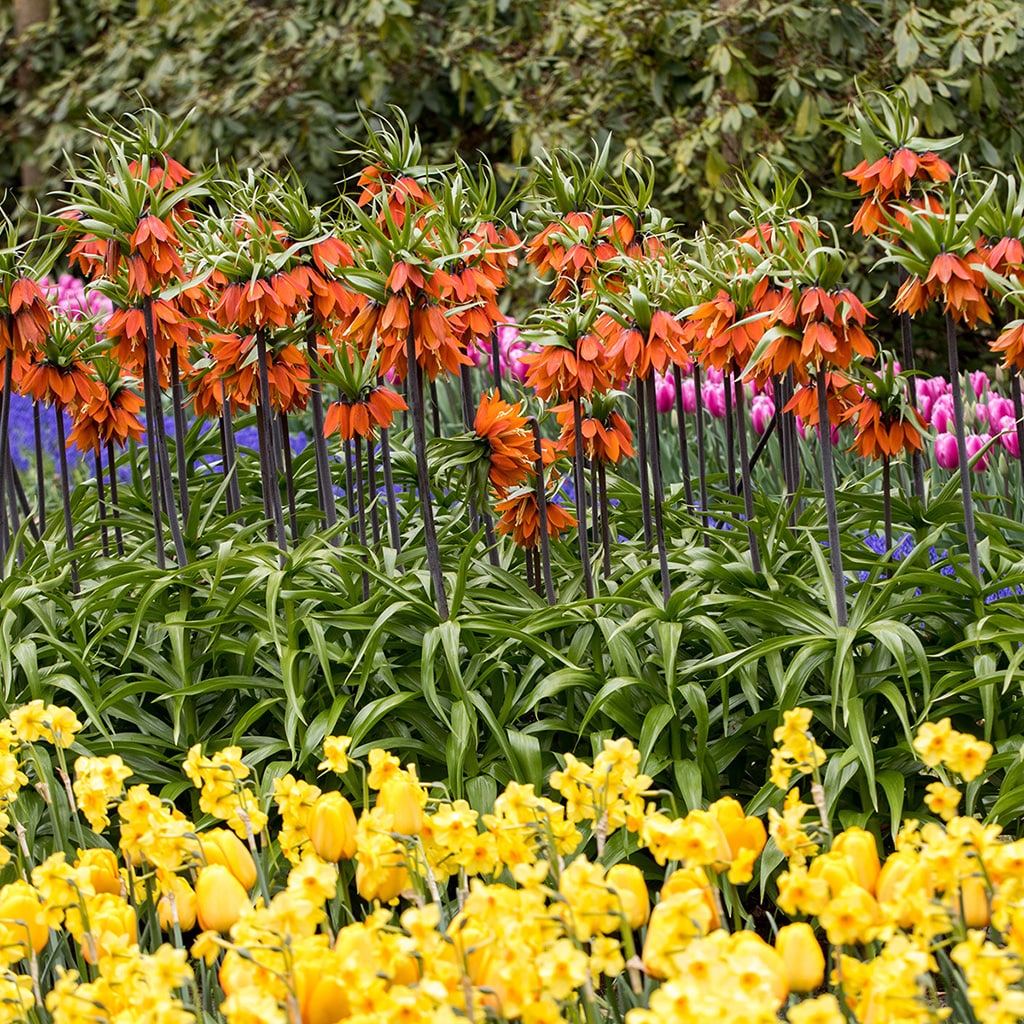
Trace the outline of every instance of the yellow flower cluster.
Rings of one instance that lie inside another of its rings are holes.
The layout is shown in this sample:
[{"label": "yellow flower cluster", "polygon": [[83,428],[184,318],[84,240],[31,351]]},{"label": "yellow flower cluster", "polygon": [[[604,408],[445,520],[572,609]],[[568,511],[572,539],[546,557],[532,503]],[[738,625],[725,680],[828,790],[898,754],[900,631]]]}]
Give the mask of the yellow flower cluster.
[{"label": "yellow flower cluster", "polygon": [[804,708],[796,708],[783,713],[783,725],[774,730],[773,739],[779,746],[772,749],[772,760],[770,770],[770,781],[780,789],[787,790],[794,771],[804,774],[810,774],[827,760],[825,753],[814,741],[810,732],[811,710]]},{"label": "yellow flower cluster", "polygon": [[966,781],[974,781],[983,771],[994,750],[988,742],[978,740],[972,736],[953,729],[949,717],[937,723],[926,723],[921,726],[915,739],[913,745],[922,762],[929,767],[943,766],[959,775]]},{"label": "yellow flower cluster", "polygon": [[[288,775],[273,786],[274,829],[268,827],[255,782],[236,747],[205,756],[194,747],[183,764],[205,814],[231,827],[201,828],[142,784],[122,790],[131,770],[116,757],[79,756],[67,798],[97,833],[111,831],[110,842],[55,852],[33,864],[27,848],[18,855],[19,877],[0,888],[0,1024],[49,1018],[55,1024],[188,1024],[215,1010],[227,1024],[445,1024],[466,1020],[552,1024],[617,1016],[628,1024],[812,1024],[938,1022],[950,1017],[945,994],[957,988],[980,1024],[1009,1024],[1024,1017],[1024,840],[1006,841],[997,827],[966,817],[906,822],[883,863],[873,834],[855,826],[832,835],[823,804],[803,802],[794,787],[766,824],[729,796],[677,818],[658,806],[630,741],[608,741],[591,766],[573,757],[551,779],[560,802],[512,781],[484,814],[465,801],[445,799],[385,749],[369,750],[365,765],[350,753],[348,737],[328,737],[322,768],[344,776],[357,765],[373,798],[358,814],[347,796]],[[773,943],[743,928],[738,887],[750,881],[769,834],[787,862],[777,881],[777,910],[793,922],[780,927]],[[18,759],[28,743],[60,743],[73,731],[45,707],[0,723],[13,764],[3,799],[10,805],[27,783],[32,759]],[[825,757],[810,737],[810,713],[796,708],[776,735],[782,772],[811,772]],[[947,740],[946,767],[977,740]]]}]

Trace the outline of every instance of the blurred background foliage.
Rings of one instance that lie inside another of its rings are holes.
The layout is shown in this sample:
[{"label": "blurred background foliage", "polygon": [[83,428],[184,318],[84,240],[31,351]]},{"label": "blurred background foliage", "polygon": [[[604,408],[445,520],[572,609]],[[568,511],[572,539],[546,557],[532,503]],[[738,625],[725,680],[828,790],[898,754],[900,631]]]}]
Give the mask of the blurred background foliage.
[{"label": "blurred background foliage", "polygon": [[850,206],[819,191],[841,187],[838,172],[859,160],[820,119],[841,117],[857,91],[903,86],[929,135],[965,133],[964,149],[976,163],[1007,167],[1022,150],[1018,113],[1024,105],[1024,6],[1016,0],[956,0],[916,4],[902,0],[559,0],[203,0],[6,0],[0,7],[0,184],[25,198],[40,198],[61,186],[69,154],[87,149],[86,112],[113,117],[143,100],[176,119],[194,107],[197,115],[177,157],[198,165],[219,157],[244,166],[295,167],[315,200],[328,199],[346,174],[341,133],[360,138],[359,106],[379,111],[394,103],[406,111],[436,161],[480,151],[509,175],[543,149],[564,146],[582,152],[610,132],[617,161],[650,158],[659,170],[662,210],[686,228],[721,220],[728,209],[728,180],[738,167],[765,183],[775,171],[806,176],[820,215],[848,222]]}]

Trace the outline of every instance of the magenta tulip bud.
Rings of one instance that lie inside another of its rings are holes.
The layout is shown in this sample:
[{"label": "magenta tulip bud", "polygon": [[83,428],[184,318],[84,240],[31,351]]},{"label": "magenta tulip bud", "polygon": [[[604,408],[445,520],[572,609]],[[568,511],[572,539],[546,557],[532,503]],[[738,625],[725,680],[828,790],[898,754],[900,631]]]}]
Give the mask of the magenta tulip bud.
[{"label": "magenta tulip bud", "polygon": [[771,397],[761,393],[753,398],[751,406],[751,420],[753,428],[756,434],[763,435],[775,413],[775,406]]},{"label": "magenta tulip bud", "polygon": [[958,465],[957,441],[955,435],[948,433],[940,433],[935,440],[935,459],[939,466],[948,471],[956,469]]},{"label": "magenta tulip bud", "polygon": [[702,395],[705,406],[709,414],[716,419],[723,419],[725,415],[725,390],[721,383],[716,384],[709,382],[702,387]]}]

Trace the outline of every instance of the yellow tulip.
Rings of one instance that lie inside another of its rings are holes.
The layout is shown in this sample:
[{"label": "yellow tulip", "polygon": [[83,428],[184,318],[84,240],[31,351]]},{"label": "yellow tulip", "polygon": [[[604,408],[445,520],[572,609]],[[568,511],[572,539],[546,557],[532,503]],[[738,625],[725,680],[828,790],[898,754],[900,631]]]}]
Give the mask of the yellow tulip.
[{"label": "yellow tulip", "polygon": [[858,883],[873,895],[875,894],[880,865],[877,846],[874,836],[864,829],[852,827],[837,835],[834,839],[831,848],[832,852],[839,853],[846,857],[853,866]]},{"label": "yellow tulip", "polygon": [[137,941],[137,921],[134,909],[125,899],[118,895],[103,893],[87,899],[88,930],[82,939],[81,946],[84,958],[88,963],[95,965],[113,948],[118,948],[126,938],[131,945]]},{"label": "yellow tulip", "polygon": [[250,905],[245,888],[228,868],[221,864],[208,864],[199,871],[195,889],[198,921],[203,930],[211,930],[227,933],[243,912]]},{"label": "yellow tulip", "polygon": [[972,875],[962,880],[959,895],[959,899],[955,906],[955,910],[958,916],[962,913],[964,924],[970,929],[981,929],[989,927],[991,914],[988,890],[985,880],[981,875]]},{"label": "yellow tulip", "polygon": [[325,861],[336,862],[342,859],[350,859],[355,855],[357,823],[353,808],[347,799],[340,792],[329,792],[321,795],[313,804],[307,824],[307,832],[316,853]]},{"label": "yellow tulip", "polygon": [[641,928],[648,920],[650,913],[650,900],[647,885],[641,870],[634,865],[620,863],[611,867],[606,874],[606,883],[616,891],[622,904],[622,909],[629,927],[634,930]]},{"label": "yellow tulip", "polygon": [[122,895],[123,887],[116,856],[112,850],[100,848],[91,848],[80,852],[75,866],[85,870],[87,877],[95,892]]},{"label": "yellow tulip", "polygon": [[703,901],[710,914],[709,930],[714,930],[720,927],[721,923],[714,892],[704,869],[698,867],[678,869],[672,873],[662,886],[660,896],[662,901],[673,895],[688,892],[694,889],[699,889],[702,895]]},{"label": "yellow tulip", "polygon": [[805,922],[799,922],[782,927],[776,936],[775,947],[784,962],[790,990],[797,993],[809,993],[820,987],[824,982],[825,962],[824,955],[810,925]]},{"label": "yellow tulip", "polygon": [[49,931],[40,899],[35,889],[26,882],[18,880],[0,888],[0,932],[3,936],[5,945],[11,950],[18,949],[21,957],[27,956],[29,945],[37,955],[45,946],[49,937]]},{"label": "yellow tulip", "polygon": [[181,931],[188,932],[195,926],[197,914],[197,902],[195,892],[185,879],[176,876],[172,879],[170,888],[174,898],[173,910],[170,895],[166,892],[159,900],[157,909],[159,922],[162,929],[168,932],[173,930],[175,918]]},{"label": "yellow tulip", "polygon": [[251,890],[257,881],[256,867],[248,847],[229,829],[219,828],[203,832],[198,835],[206,865],[223,865],[247,892]]},{"label": "yellow tulip", "polygon": [[847,887],[853,885],[863,888],[858,880],[855,866],[849,858],[837,852],[832,851],[819,856],[812,861],[808,871],[809,878],[822,878],[828,883],[831,896],[834,898],[842,893]]},{"label": "yellow tulip", "polygon": [[716,819],[726,837],[731,853],[730,860],[735,860],[742,850],[751,850],[758,856],[767,842],[767,834],[763,821],[755,816],[748,817],[744,815],[742,806],[735,798],[725,797],[711,804],[708,810]]},{"label": "yellow tulip", "polygon": [[386,903],[398,897],[400,893],[412,884],[407,870],[403,864],[392,867],[367,867],[362,863],[358,863],[355,878],[357,891],[364,900],[369,901],[377,900]]},{"label": "yellow tulip", "polygon": [[422,831],[424,822],[423,815],[421,790],[416,784],[404,778],[394,778],[384,782],[379,791],[375,806],[383,810],[391,816],[393,831],[402,835],[412,836],[417,835]]}]

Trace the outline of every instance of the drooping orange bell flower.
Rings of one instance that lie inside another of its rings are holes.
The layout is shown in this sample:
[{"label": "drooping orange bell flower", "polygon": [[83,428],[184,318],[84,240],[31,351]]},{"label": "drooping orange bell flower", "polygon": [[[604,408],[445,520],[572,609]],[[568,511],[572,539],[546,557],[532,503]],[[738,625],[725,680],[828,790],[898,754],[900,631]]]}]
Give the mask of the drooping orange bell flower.
[{"label": "drooping orange bell flower", "polygon": [[595,331],[605,340],[611,372],[615,380],[623,381],[632,376],[644,381],[653,371],[663,376],[671,362],[688,362],[687,341],[682,324],[673,316],[662,310],[657,310],[652,314],[650,327],[646,334],[635,325],[623,325],[608,314],[602,314],[595,322]]},{"label": "drooping orange bell flower", "polygon": [[[839,427],[848,417],[848,413],[863,397],[861,388],[840,372],[827,372],[825,376],[830,426]],[[815,378],[811,378],[797,389],[793,397],[785,407],[785,412],[795,412],[807,426],[817,426],[819,422],[818,401]]]},{"label": "drooping orange bell flower", "polygon": [[612,385],[612,375],[604,346],[596,332],[579,335],[573,347],[557,344],[545,345],[535,352],[527,352],[520,357],[528,366],[526,384],[534,388],[539,396],[546,401],[554,397],[561,399],[585,398],[592,394],[606,392]]},{"label": "drooping orange bell flower", "polygon": [[386,386],[381,385],[371,390],[357,401],[340,401],[332,403],[326,414],[323,431],[326,439],[337,431],[343,440],[352,440],[356,437],[371,438],[375,436],[377,428],[388,429],[392,425],[394,413],[409,408],[402,396]]},{"label": "drooping orange bell flower", "polygon": [[[580,422],[584,453],[589,460],[606,464],[617,464],[622,458],[632,458],[634,454],[632,431],[625,419],[616,411],[612,409],[604,419],[595,416],[583,417]],[[562,428],[557,442],[560,449],[564,450],[570,458],[576,457],[575,433],[571,403],[554,407],[557,420]]]},{"label": "drooping orange bell flower", "polygon": [[[216,376],[223,382],[225,393],[237,407],[247,408],[259,402],[258,364],[251,356],[256,335],[240,336],[228,333],[211,336],[211,355],[216,364]],[[293,343],[277,347],[269,344],[267,348],[267,369],[271,407],[276,411],[289,413],[305,409],[310,391],[308,363],[303,353]]]},{"label": "drooping orange bell flower", "polygon": [[5,305],[9,311],[9,317],[0,313],[0,355],[12,349],[16,356],[27,357],[44,345],[51,322],[51,315],[45,295],[37,282],[29,278],[23,277],[15,281],[0,308]]},{"label": "drooping orange bell flower", "polygon": [[923,449],[920,429],[925,429],[925,423],[916,409],[909,409],[911,416],[905,419],[898,408],[885,412],[877,400],[869,396],[865,396],[845,412],[845,418],[854,420],[856,433],[854,445],[861,456],[874,459],[890,458],[902,452],[912,453]]},{"label": "drooping orange bell flower", "polygon": [[973,328],[979,319],[985,323],[991,323],[991,310],[984,296],[985,280],[978,266],[984,259],[976,250],[963,256],[945,252],[935,257],[925,278],[910,275],[899,290],[892,308],[899,313],[905,312],[912,316],[924,309],[930,300],[942,297],[945,312],[956,322],[963,322]]},{"label": "drooping orange bell flower", "polygon": [[[494,509],[501,515],[496,524],[497,532],[504,535],[511,534],[516,545],[525,549],[533,549],[540,544],[540,519],[536,493],[532,489],[518,491],[498,502]],[[577,519],[560,505],[548,502],[546,506],[548,536],[555,539],[565,531],[577,525]]]},{"label": "drooping orange bell flower", "polygon": [[40,403],[52,404],[61,409],[79,404],[87,404],[97,398],[102,398],[105,388],[96,378],[92,367],[76,359],[64,365],[59,365],[33,355],[17,363],[15,369],[17,387],[21,394],[30,396]]},{"label": "drooping orange bell flower", "polygon": [[230,283],[224,290],[219,300],[211,309],[211,317],[223,328],[239,327],[249,330],[264,327],[284,327],[290,325],[308,298],[305,276],[291,271],[282,271],[270,277],[242,283]]},{"label": "drooping orange bell flower", "polygon": [[864,199],[854,218],[852,225],[854,231],[869,235],[889,228],[893,221],[906,216],[899,211],[898,203],[908,197],[913,181],[928,180],[934,182],[947,182],[953,174],[950,165],[932,152],[918,154],[904,146],[869,164],[865,159],[852,170],[844,172],[844,176],[856,182]]},{"label": "drooping orange bell flower", "polygon": [[502,400],[496,392],[483,392],[474,421],[474,433],[487,443],[489,467],[488,478],[500,495],[524,483],[533,472],[536,458],[534,436],[520,403],[513,405]]},{"label": "drooping orange bell flower", "polygon": [[874,355],[874,347],[863,328],[870,314],[862,303],[850,289],[842,288],[830,291],[815,285],[800,292],[788,292],[774,313],[778,322],[792,328],[799,337],[779,337],[768,346],[764,358],[774,373],[784,373],[791,365],[799,372],[809,365],[816,367],[824,365],[847,370],[855,353],[868,358]]},{"label": "drooping orange bell flower", "polygon": [[590,287],[590,277],[600,261],[615,258],[617,251],[610,241],[599,236],[591,242],[573,240],[578,234],[585,233],[588,239],[594,228],[594,213],[575,210],[566,214],[562,219],[547,225],[527,244],[526,262],[535,264],[539,274],[554,273],[556,279],[551,295],[551,301],[559,301],[568,297],[576,290],[586,292]]},{"label": "drooping orange bell flower", "polygon": [[103,445],[111,442],[123,447],[130,438],[141,442],[145,428],[137,416],[143,405],[143,399],[123,384],[112,391],[102,382],[98,382],[100,392],[90,401],[75,407],[72,415],[73,425],[67,440],[68,446],[74,445],[82,452],[90,451],[98,452]]},{"label": "drooping orange bell flower", "polygon": [[[147,180],[147,184],[150,189],[156,189],[161,188],[165,191],[171,191],[191,178],[193,173],[176,160],[165,153],[150,161]],[[141,162],[132,160],[128,166],[129,173],[136,177],[140,177],[142,166]]]},{"label": "drooping orange bell flower", "polygon": [[374,198],[383,195],[387,212],[386,216],[383,207],[378,217],[378,223],[386,225],[388,217],[399,230],[403,227],[407,216],[435,206],[437,201],[410,175],[397,175],[393,172],[374,165],[369,165],[363,169],[356,185],[363,189],[356,203],[361,206],[369,204]]},{"label": "drooping orange bell flower", "polygon": [[[391,269],[387,282],[390,295],[383,309],[376,318],[376,333],[380,356],[379,372],[383,375],[392,370],[400,380],[406,378],[408,371],[407,339],[411,328],[417,363],[430,380],[434,380],[443,370],[457,375],[460,365],[470,365],[472,361],[463,349],[456,326],[446,314],[447,300],[452,288],[452,278],[446,273],[398,260]],[[354,330],[358,316],[349,329]]]},{"label": "drooping orange bell flower", "polygon": [[[742,311],[737,309],[733,300],[725,290],[719,290],[715,298],[701,304],[689,315],[687,336],[693,340],[694,354],[704,366],[710,366],[724,372],[736,373],[745,370],[750,357],[767,329],[767,317],[756,318],[757,310]],[[768,282],[765,278],[759,283],[752,300],[752,306],[760,299],[759,292],[768,290]]]},{"label": "drooping orange bell flower", "polygon": [[[105,335],[112,341],[111,355],[128,375],[141,377],[145,363],[146,335],[144,310],[132,305],[124,309],[114,309],[104,326]],[[179,364],[182,368],[187,367],[190,341],[195,325],[184,316],[174,303],[164,299],[153,299],[152,306],[154,337],[160,384],[166,386],[169,379],[169,362],[171,347],[177,348]]]},{"label": "drooping orange bell flower", "polygon": [[1017,320],[1007,325],[995,341],[990,343],[990,347],[993,352],[1003,353],[1003,366],[1008,369],[1013,369],[1020,373],[1024,373],[1024,320]]},{"label": "drooping orange bell flower", "polygon": [[172,222],[149,215],[141,218],[135,230],[129,238],[130,248],[128,256],[128,283],[130,295],[135,298],[151,295],[154,290],[184,276],[184,269],[177,250],[181,247]]},{"label": "drooping orange bell flower", "polygon": [[1024,264],[1024,243],[1020,238],[1005,236],[992,242],[985,242],[979,238],[976,247],[984,262],[992,271],[1003,276],[1007,276],[1012,273],[1021,271]]},{"label": "drooping orange bell flower", "polygon": [[851,170],[844,172],[844,176],[857,183],[862,196],[872,194],[881,199],[901,198],[909,192],[913,181],[927,179],[934,182],[948,182],[952,175],[952,167],[933,152],[919,154],[905,147],[900,147],[890,154],[879,158],[869,165],[866,159]]}]

